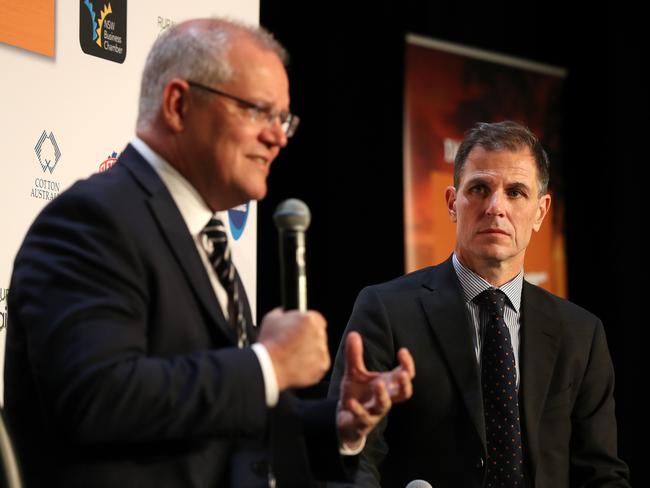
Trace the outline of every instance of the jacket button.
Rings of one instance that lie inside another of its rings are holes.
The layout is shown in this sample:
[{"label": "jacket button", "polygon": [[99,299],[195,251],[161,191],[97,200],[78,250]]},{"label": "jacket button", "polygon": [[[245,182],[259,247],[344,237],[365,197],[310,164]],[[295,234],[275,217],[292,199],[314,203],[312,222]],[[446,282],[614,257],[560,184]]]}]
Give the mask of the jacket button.
[{"label": "jacket button", "polygon": [[475,466],[477,469],[481,469],[485,466],[485,462],[483,458],[484,457],[479,457],[477,461]]}]

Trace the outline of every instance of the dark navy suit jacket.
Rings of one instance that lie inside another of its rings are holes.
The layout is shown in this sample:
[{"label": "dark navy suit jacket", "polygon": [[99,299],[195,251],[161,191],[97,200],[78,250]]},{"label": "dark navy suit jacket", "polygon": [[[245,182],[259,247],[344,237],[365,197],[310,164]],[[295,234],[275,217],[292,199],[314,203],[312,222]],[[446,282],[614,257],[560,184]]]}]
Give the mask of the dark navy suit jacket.
[{"label": "dark navy suit jacket", "polygon": [[[166,187],[148,163],[129,145],[112,169],[75,184],[48,205],[31,226],[15,260],[9,298],[9,319],[5,368],[5,410],[28,486],[103,487],[200,487],[265,485],[269,449],[280,486],[309,486],[313,475],[323,479],[344,476],[335,433],[335,401],[304,402],[282,393],[278,406],[270,411],[266,406],[262,373],[255,354],[249,349],[237,350],[235,334],[225,320],[193,240]],[[247,323],[253,323],[247,303]],[[251,327],[249,337],[257,336]]]},{"label": "dark navy suit jacket", "polygon": [[[460,286],[450,259],[439,265],[423,269],[389,282],[364,289],[357,300],[346,330],[359,330],[364,338],[365,364],[374,371],[393,368],[399,347],[408,347],[415,360],[414,394],[410,400],[393,408],[383,423],[371,433],[361,457],[356,487],[403,487],[413,479],[427,480],[434,488],[478,488],[484,485],[486,446],[480,375],[472,338],[473,330],[466,313]],[[520,359],[521,388],[520,399],[525,457],[529,486],[540,488],[599,487],[629,487],[627,466],[618,458],[613,394],[614,375],[602,324],[593,314],[524,281],[522,293],[522,317]],[[341,347],[336,359],[330,392],[336,393],[343,371],[344,352]]]}]

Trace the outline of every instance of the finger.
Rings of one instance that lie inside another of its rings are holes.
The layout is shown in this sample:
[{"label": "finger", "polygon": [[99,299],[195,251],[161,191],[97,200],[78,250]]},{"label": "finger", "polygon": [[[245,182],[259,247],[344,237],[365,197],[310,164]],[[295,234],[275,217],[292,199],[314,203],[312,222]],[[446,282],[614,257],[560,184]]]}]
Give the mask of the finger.
[{"label": "finger", "polygon": [[409,374],[410,378],[414,378],[415,374],[415,363],[412,356],[409,351],[405,348],[401,348],[398,352],[398,357],[401,367]]},{"label": "finger", "polygon": [[368,407],[368,411],[373,415],[382,417],[386,413],[389,411],[392,404],[388,390],[383,380],[380,379],[373,382],[372,387],[373,387],[374,397],[372,402]]},{"label": "finger", "polygon": [[412,396],[412,385],[411,378],[408,372],[400,366],[389,373],[382,375],[390,398],[393,403],[398,403],[404,401]]},{"label": "finger", "polygon": [[404,401],[408,399],[412,396],[413,392],[413,388],[411,379],[409,375],[406,371],[401,371],[396,379],[399,383],[399,394],[394,397],[390,397],[393,402],[400,402]]},{"label": "finger", "polygon": [[365,407],[355,399],[351,397],[346,403],[346,409],[353,414],[353,419],[354,429],[357,433],[361,433],[367,429],[372,424],[369,412]]},{"label": "finger", "polygon": [[319,312],[315,310],[309,310],[305,313],[311,321],[316,325],[324,330],[326,330],[327,326],[327,322],[323,315]]},{"label": "finger", "polygon": [[363,343],[360,333],[352,331],[346,336],[346,372],[349,372],[355,376],[368,379],[371,377],[366,368],[363,358]]},{"label": "finger", "polygon": [[276,307],[270,311],[263,317],[262,322],[263,323],[267,320],[273,321],[278,319],[284,315],[285,314],[284,310],[280,307]]}]

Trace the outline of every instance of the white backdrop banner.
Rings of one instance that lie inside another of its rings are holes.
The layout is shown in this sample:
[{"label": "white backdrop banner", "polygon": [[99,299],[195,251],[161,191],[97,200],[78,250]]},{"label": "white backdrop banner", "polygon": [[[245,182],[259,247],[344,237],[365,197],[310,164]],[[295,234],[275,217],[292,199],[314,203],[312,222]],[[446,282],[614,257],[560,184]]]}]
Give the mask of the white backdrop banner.
[{"label": "white backdrop banner", "polygon": [[[48,57],[0,43],[0,207],[2,211],[0,242],[0,399],[2,394],[5,334],[7,320],[7,298],[14,257],[30,224],[42,207],[77,180],[109,168],[134,134],[140,78],[146,56],[153,42],[168,26],[193,17],[223,16],[254,24],[259,22],[259,0],[195,0],[191,2],[164,0],[66,0],[56,2],[55,23],[55,56]],[[233,254],[256,317],[256,202],[228,211]]]}]

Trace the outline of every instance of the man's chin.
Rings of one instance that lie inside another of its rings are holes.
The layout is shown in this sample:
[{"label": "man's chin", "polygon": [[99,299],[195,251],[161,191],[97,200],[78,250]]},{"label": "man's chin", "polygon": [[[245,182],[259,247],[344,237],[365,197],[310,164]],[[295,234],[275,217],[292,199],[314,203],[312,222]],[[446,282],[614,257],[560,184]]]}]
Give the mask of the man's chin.
[{"label": "man's chin", "polygon": [[243,196],[246,202],[253,200],[258,201],[263,199],[267,195],[268,189],[266,184],[264,184],[254,187],[256,188],[250,188],[249,191],[245,192]]},{"label": "man's chin", "polygon": [[484,262],[499,263],[505,261],[512,257],[513,254],[512,250],[503,246],[491,245],[489,246],[482,246],[475,255],[479,256]]}]

